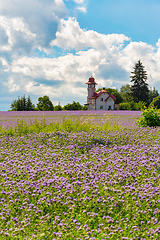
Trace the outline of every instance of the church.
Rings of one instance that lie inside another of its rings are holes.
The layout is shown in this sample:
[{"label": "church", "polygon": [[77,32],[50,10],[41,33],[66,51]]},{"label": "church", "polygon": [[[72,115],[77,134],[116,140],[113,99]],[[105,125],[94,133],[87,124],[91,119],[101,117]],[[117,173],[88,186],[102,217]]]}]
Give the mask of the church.
[{"label": "church", "polygon": [[95,80],[92,76],[88,79],[90,80],[86,83],[88,86],[87,91],[88,89],[87,104],[84,105],[88,106],[89,111],[90,110],[113,110],[115,109],[115,105],[116,97],[114,95],[110,94],[103,88],[104,89],[96,93],[96,87],[94,86],[98,85],[95,81]]}]

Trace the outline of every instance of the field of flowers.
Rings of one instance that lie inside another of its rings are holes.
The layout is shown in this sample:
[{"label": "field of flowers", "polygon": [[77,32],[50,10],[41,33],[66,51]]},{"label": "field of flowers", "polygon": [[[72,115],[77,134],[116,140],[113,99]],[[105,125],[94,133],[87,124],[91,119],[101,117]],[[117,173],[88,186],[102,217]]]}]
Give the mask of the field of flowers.
[{"label": "field of flowers", "polygon": [[[42,113],[37,112],[31,113],[0,112],[1,129],[0,136],[0,239],[23,239],[48,240],[59,239],[70,240],[74,239],[81,240],[86,239],[97,240],[108,239],[116,240],[123,239],[149,239],[160,240],[160,234],[160,127],[152,128],[140,128],[134,122],[140,116],[140,112],[102,112],[86,112],[52,112]],[[44,125],[43,131],[35,132],[28,127],[28,134],[13,129],[23,120],[23,125],[29,126],[34,125],[35,129]],[[51,132],[51,128],[47,128],[53,122],[60,123],[58,130]],[[11,126],[13,131],[3,131]]]}]

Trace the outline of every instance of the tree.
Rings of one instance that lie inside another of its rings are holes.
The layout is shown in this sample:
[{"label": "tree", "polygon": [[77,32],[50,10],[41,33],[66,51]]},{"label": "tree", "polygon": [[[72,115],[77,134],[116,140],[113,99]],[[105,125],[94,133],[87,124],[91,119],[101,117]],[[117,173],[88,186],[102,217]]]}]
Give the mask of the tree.
[{"label": "tree", "polygon": [[158,90],[155,90],[155,86],[152,91],[152,89],[149,90],[149,104],[152,102],[155,97],[159,96]]},{"label": "tree", "polygon": [[70,103],[66,104],[63,108],[65,110],[87,110],[89,109],[85,106],[83,106],[78,102],[73,101],[73,102],[71,105]]},{"label": "tree", "polygon": [[58,105],[54,107],[54,111],[62,111],[63,109],[63,108],[59,103]]},{"label": "tree", "polygon": [[29,95],[27,99],[24,94],[23,97],[18,97],[18,100],[14,100],[11,104],[11,110],[14,111],[31,111],[35,110],[35,107],[31,100],[30,96]]},{"label": "tree", "polygon": [[71,104],[70,103],[66,104],[63,108],[65,110],[82,110],[82,107],[79,102],[72,101],[74,102]]},{"label": "tree", "polygon": [[129,102],[133,101],[132,93],[131,90],[131,86],[128,84],[124,84],[126,85],[122,85],[120,89],[120,94],[123,99],[123,102]]},{"label": "tree", "polygon": [[25,96],[26,95],[23,95],[22,100],[22,107],[25,112],[27,108],[27,100]]},{"label": "tree", "polygon": [[54,109],[54,107],[51,101],[48,96],[44,95],[46,96],[40,97],[38,98],[37,109],[37,110],[42,111],[53,111]]},{"label": "tree", "polygon": [[142,64],[140,60],[136,63],[135,62],[134,71],[132,72],[130,72],[134,75],[129,78],[131,78],[131,82],[133,82],[133,86],[132,84],[131,89],[132,96],[135,102],[143,101],[144,102],[148,102],[148,97],[149,99],[148,92],[149,94],[148,85],[146,82],[147,80],[147,74],[145,70],[144,71],[144,66]]},{"label": "tree", "polygon": [[17,107],[18,103],[17,105],[18,101],[16,100],[14,100],[11,104],[11,111],[18,111],[18,105]]},{"label": "tree", "polygon": [[30,96],[28,96],[26,103],[26,109],[27,111],[31,111],[35,110],[35,106],[32,102]]}]

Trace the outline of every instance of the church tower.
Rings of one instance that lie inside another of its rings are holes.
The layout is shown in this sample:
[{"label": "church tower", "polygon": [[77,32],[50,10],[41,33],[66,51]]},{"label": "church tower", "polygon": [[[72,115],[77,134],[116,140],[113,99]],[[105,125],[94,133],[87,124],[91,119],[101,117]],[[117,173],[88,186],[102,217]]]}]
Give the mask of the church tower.
[{"label": "church tower", "polygon": [[95,85],[99,85],[95,82],[95,80],[92,76],[88,79],[90,80],[85,84],[89,84],[88,85],[87,91],[88,89],[87,103],[88,103],[91,101],[89,100],[92,96],[93,97],[95,90],[96,90]]}]

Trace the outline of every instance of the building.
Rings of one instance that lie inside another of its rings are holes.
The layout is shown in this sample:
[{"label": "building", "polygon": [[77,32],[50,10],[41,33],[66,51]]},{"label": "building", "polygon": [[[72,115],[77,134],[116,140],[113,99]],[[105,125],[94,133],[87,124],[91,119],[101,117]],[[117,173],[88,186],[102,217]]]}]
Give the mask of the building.
[{"label": "building", "polygon": [[102,91],[96,92],[96,87],[94,86],[98,85],[95,81],[95,80],[92,76],[88,79],[90,80],[86,83],[88,86],[87,90],[88,90],[87,102],[86,106],[88,106],[88,109],[91,110],[113,110],[115,109],[115,105],[116,97],[111,94],[109,94],[104,87]]}]

